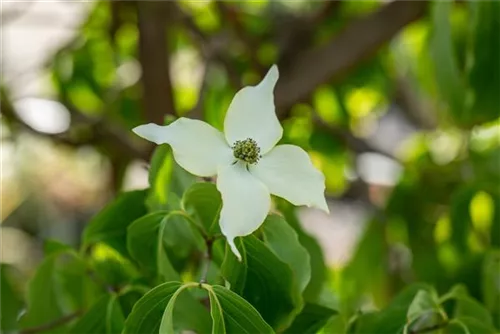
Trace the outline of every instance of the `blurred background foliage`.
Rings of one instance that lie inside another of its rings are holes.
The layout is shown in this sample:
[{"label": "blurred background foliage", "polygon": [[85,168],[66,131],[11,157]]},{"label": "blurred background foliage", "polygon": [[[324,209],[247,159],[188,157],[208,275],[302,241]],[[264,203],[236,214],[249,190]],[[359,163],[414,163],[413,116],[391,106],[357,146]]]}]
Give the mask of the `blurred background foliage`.
[{"label": "blurred background foliage", "polygon": [[[301,146],[309,152],[314,162],[325,173],[331,217],[306,209],[299,211],[300,222],[290,215],[288,222],[304,228],[301,240],[312,255],[313,276],[325,278],[325,284],[311,293],[345,314],[347,319],[359,309],[385,308],[404,287],[413,282],[430,283],[441,296],[457,284],[463,284],[471,296],[482,302],[500,327],[500,63],[500,1],[264,1],[252,2],[180,1],[151,2],[117,1],[92,3],[80,11],[85,20],[43,64],[43,88],[36,95],[22,94],[12,80],[3,80],[1,89],[2,161],[2,292],[18,303],[44,251],[63,246],[46,242],[49,238],[77,246],[86,221],[119,191],[147,186],[147,170],[153,147],[130,132],[131,127],[147,122],[161,123],[178,116],[203,119],[221,130],[227,106],[238,88],[257,83],[272,64],[277,63],[281,74],[275,93],[277,112],[285,130],[282,142]],[[150,207],[167,203],[161,188],[184,189],[194,180],[180,171],[170,174],[158,171],[163,179],[156,197],[147,199]],[[121,255],[104,246],[93,249],[95,265],[111,257],[118,268],[111,286],[134,274],[134,268],[120,265]],[[10,10],[3,8],[3,27],[13,24],[30,8]],[[74,257],[74,275],[82,270]],[[57,258],[41,267],[58,266]],[[156,159],[165,159],[165,152],[157,151]]]}]

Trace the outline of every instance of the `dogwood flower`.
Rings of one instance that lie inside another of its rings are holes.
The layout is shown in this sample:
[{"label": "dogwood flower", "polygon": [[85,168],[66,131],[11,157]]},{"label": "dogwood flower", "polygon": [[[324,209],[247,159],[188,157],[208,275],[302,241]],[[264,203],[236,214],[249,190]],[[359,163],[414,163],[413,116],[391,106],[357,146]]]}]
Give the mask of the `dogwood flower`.
[{"label": "dogwood flower", "polygon": [[314,167],[307,153],[296,145],[276,145],[281,138],[283,131],[275,112],[273,93],[279,74],[277,66],[273,65],[259,85],[244,87],[236,94],[231,102],[224,121],[224,134],[206,123],[199,120],[180,118],[165,127],[152,123],[139,126],[133,129],[136,134],[157,144],[167,143],[171,146],[176,162],[190,173],[202,177],[211,177],[217,175],[217,188],[221,194],[223,204],[221,209],[219,223],[222,232],[235,255],[241,262],[241,256],[235,244],[235,238],[253,233],[264,221],[271,207],[271,194],[281,197],[296,205],[304,205],[329,211],[324,197],[325,181],[323,174]]}]

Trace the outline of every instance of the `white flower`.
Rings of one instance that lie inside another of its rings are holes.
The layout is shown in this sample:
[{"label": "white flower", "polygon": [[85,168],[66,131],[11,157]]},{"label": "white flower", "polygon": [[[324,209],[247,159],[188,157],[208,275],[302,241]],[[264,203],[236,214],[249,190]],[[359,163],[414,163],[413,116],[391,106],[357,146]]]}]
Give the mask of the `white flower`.
[{"label": "white flower", "polygon": [[249,235],[263,223],[270,209],[271,203],[270,193],[283,198],[296,205],[305,205],[329,212],[324,195],[325,183],[323,174],[314,167],[307,153],[296,145],[276,145],[281,138],[283,130],[275,113],[273,91],[279,76],[277,66],[273,65],[262,81],[256,86],[244,87],[234,97],[227,112],[224,123],[224,134],[203,121],[181,118],[166,126],[151,124],[142,125],[132,129],[136,134],[157,144],[169,144],[172,148],[174,157],[178,164],[191,173],[203,177],[217,176],[217,187],[222,197],[223,205],[220,215],[220,227],[235,255],[241,260],[241,256],[234,242],[236,237]]}]

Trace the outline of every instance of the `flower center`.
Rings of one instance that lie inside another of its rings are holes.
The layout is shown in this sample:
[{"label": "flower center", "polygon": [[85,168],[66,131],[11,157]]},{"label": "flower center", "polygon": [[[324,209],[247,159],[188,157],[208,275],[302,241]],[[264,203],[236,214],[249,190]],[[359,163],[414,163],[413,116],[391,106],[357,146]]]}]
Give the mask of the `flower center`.
[{"label": "flower center", "polygon": [[232,147],[234,157],[243,161],[250,164],[254,164],[257,163],[261,156],[260,153],[260,149],[257,144],[256,141],[250,138],[244,140],[240,140],[236,141]]}]

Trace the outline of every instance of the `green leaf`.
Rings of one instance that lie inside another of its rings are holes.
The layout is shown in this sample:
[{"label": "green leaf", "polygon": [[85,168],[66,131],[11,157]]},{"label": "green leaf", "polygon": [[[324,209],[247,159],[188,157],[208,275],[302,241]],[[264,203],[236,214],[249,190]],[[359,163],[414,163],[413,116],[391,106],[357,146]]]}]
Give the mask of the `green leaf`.
[{"label": "green leaf", "polygon": [[483,281],[482,284],[482,294],[485,305],[493,316],[497,328],[500,328],[500,287],[497,282],[500,282],[500,250],[491,250],[485,257],[483,265],[482,276]]},{"label": "green leaf", "polygon": [[121,306],[119,301],[119,297],[115,296],[111,296],[111,297],[107,305],[106,316],[106,333],[110,334],[117,333],[121,333],[123,330],[125,321],[125,317]]},{"label": "green leaf", "polygon": [[457,302],[455,310],[455,317],[459,318],[462,317],[470,317],[480,321],[483,325],[493,328],[493,321],[491,316],[487,309],[480,303],[472,298],[460,298]]},{"label": "green leaf", "polygon": [[407,313],[407,329],[410,329],[410,332],[417,332],[425,328],[435,326],[446,321],[447,317],[445,312],[438,304],[437,296],[435,295],[434,291],[424,290],[419,290],[409,307]]},{"label": "green leaf", "polygon": [[[340,281],[340,289],[339,293],[342,302],[346,304],[345,308],[349,308],[351,303],[359,298],[362,291],[370,290],[380,290],[386,273],[384,268],[379,264],[385,260],[384,233],[383,225],[379,221],[373,219],[367,223],[366,229],[359,241],[350,261],[341,272]],[[368,271],[371,275],[365,275]]]},{"label": "green leaf", "polygon": [[402,333],[406,323],[406,316],[410,305],[419,291],[423,290],[430,291],[433,289],[426,284],[414,284],[409,286],[408,286],[399,293],[386,308],[378,312],[367,313],[359,316],[350,327],[349,333]]},{"label": "green leaf", "polygon": [[142,333],[146,334],[151,333],[158,333],[159,328],[163,313],[168,303],[174,294],[182,285],[180,282],[167,282],[156,287],[144,295],[134,306],[130,314],[126,320],[123,333]]},{"label": "green leaf", "polygon": [[[216,285],[211,287],[205,285],[204,287],[208,290],[213,292],[218,301],[217,307],[221,307],[225,328],[225,333],[234,334],[274,333],[273,329],[265,321],[255,308],[244,299],[237,294],[224,287]],[[213,330],[212,333],[220,333]]]},{"label": "green leaf", "polygon": [[[84,262],[73,252],[64,251],[52,254],[46,258],[38,268],[35,274],[29,283],[27,301],[28,304],[27,311],[20,320],[20,328],[26,328],[42,325],[81,310],[91,304],[96,297],[98,287],[88,277]],[[62,333],[67,332],[67,326],[64,324],[51,330],[50,333]]]},{"label": "green leaf", "polygon": [[117,289],[130,283],[140,276],[137,269],[131,261],[123,256],[113,248],[104,243],[98,243],[92,246],[89,262],[89,264],[95,274],[100,281],[110,287],[117,288]]},{"label": "green leaf", "polygon": [[500,114],[500,106],[498,98],[498,93],[500,90],[500,38],[498,33],[500,30],[500,4],[496,1],[468,1],[470,17],[469,23],[470,35],[468,36],[470,48],[467,54],[469,62],[468,80],[469,86],[472,91],[472,102],[468,110],[466,121],[469,126],[479,124],[497,119]]},{"label": "green leaf", "polygon": [[294,207],[289,203],[283,200],[276,200],[279,209],[285,217],[285,219],[296,232],[300,243],[307,251],[309,253],[311,270],[311,277],[307,286],[303,294],[304,300],[310,302],[315,302],[321,293],[326,276],[326,269],[323,252],[316,239],[312,237],[303,230],[296,216]]},{"label": "green leaf", "polygon": [[164,311],[160,325],[159,334],[165,334],[174,333],[174,309],[177,298],[182,291],[187,288],[193,286],[193,283],[189,283],[182,286],[173,294],[168,303]]},{"label": "green leaf", "polygon": [[471,297],[469,295],[465,287],[461,285],[457,285],[452,288],[448,293],[441,297],[441,302],[444,302],[448,300],[455,300],[454,315],[455,318],[464,317],[470,317],[478,320],[486,326],[493,327],[493,321],[490,314],[484,305],[483,305]]},{"label": "green leaf", "polygon": [[[495,247],[496,249],[500,248],[500,194],[496,193],[497,194],[492,194],[492,196],[494,203],[494,210],[493,221],[491,226],[491,230],[490,234],[491,238],[491,246]],[[500,161],[500,159],[497,160]]]},{"label": "green leaf", "polygon": [[146,215],[134,221],[127,229],[127,248],[132,258],[141,266],[147,269],[151,273],[158,273],[166,280],[179,280],[180,278],[178,274],[172,266],[163,246],[163,234],[168,218],[168,212],[161,211]]},{"label": "green leaf", "polygon": [[175,208],[170,205],[172,194],[174,194],[178,197],[181,198],[186,189],[195,182],[195,177],[187,172],[178,165],[173,158],[170,147],[167,145],[160,145],[155,150],[151,160],[151,164],[149,176],[149,181],[151,190],[147,200],[148,206],[151,210],[163,210]]},{"label": "green leaf", "polygon": [[0,264],[0,286],[1,290],[0,297],[0,303],[1,315],[0,328],[3,333],[14,332],[17,328],[17,317],[23,305],[21,297],[16,290],[12,280],[9,274],[11,268],[5,264]]},{"label": "green leaf", "polygon": [[470,185],[464,185],[457,190],[452,194],[450,212],[450,219],[452,227],[452,234],[451,239],[457,249],[463,253],[467,252],[468,248],[467,241],[472,223],[469,207],[472,200],[477,192],[477,188]]},{"label": "green leaf", "polygon": [[430,42],[431,52],[434,62],[435,79],[441,94],[448,106],[451,114],[459,124],[463,122],[463,115],[465,103],[465,85],[464,78],[458,66],[458,61],[454,51],[450,23],[450,13],[453,3],[445,1],[434,1],[432,8],[432,37]]},{"label": "green leaf", "polygon": [[105,295],[100,298],[71,328],[67,333],[108,333],[106,329],[107,311],[108,306],[111,296]]},{"label": "green leaf", "polygon": [[292,324],[284,333],[295,334],[295,333],[308,334],[315,334],[319,330],[327,323],[329,319],[337,313],[335,310],[316,304],[307,303],[304,307],[294,320]]},{"label": "green leaf", "polygon": [[[191,309],[186,308],[187,304],[190,300],[190,295],[185,293],[181,295],[181,294],[185,289],[193,287],[198,287],[201,285],[198,283],[186,283],[177,290],[170,299],[164,311],[160,326],[159,333],[164,334],[175,333],[175,325],[180,317],[178,311],[188,312],[191,313],[195,313],[196,309],[189,308]],[[203,328],[199,326],[199,331],[206,331],[208,323],[206,324],[202,324]],[[181,329],[192,328],[190,323],[189,325],[183,325]],[[216,333],[220,333],[219,331]]]},{"label": "green leaf", "polygon": [[[133,333],[154,334],[158,333],[165,309],[175,293],[183,284],[179,282],[167,282],[156,287],[144,295],[134,306],[125,323],[123,333]],[[184,294],[187,298],[183,300],[178,298],[174,315],[174,318],[178,324],[179,328],[194,330],[199,333],[204,333],[209,331],[210,325],[210,317],[207,310],[199,303],[193,300],[191,295]]]},{"label": "green leaf", "polygon": [[240,263],[228,247],[226,247],[226,256],[221,271],[222,276],[230,283],[232,289],[241,290],[242,297],[255,307],[266,321],[270,325],[277,330],[282,330],[290,325],[294,317],[299,311],[303,303],[297,283],[294,279],[292,269],[283,262],[261,241],[254,236],[250,235],[237,242],[243,259]]},{"label": "green leaf", "polygon": [[408,309],[407,314],[408,323],[410,323],[425,315],[433,313],[440,313],[442,312],[438,304],[436,297],[430,291],[426,290],[419,290],[413,300]]},{"label": "green leaf", "polygon": [[146,214],[146,209],[144,202],[148,191],[143,190],[139,191],[126,192],[119,195],[114,201],[110,203],[90,221],[84,232],[83,239],[84,248],[98,242],[103,242],[114,248],[123,255],[127,256],[126,239],[126,234],[127,228],[133,221]]},{"label": "green leaf", "polygon": [[263,233],[264,241],[279,259],[289,265],[291,268],[298,284],[301,293],[303,292],[310,280],[311,276],[311,270],[310,257],[307,251],[300,243],[296,231],[281,217],[277,215],[269,215],[263,224],[261,229]]},{"label": "green leaf", "polygon": [[474,318],[468,317],[456,317],[450,321],[450,324],[447,329],[447,333],[454,334],[495,334],[498,332],[494,328],[483,323],[479,320]]},{"label": "green leaf", "polygon": [[210,307],[210,311],[212,319],[212,334],[218,334],[220,333],[225,334],[226,332],[223,313],[224,312],[220,303],[213,289],[207,289],[209,293]]},{"label": "green leaf", "polygon": [[208,235],[212,235],[220,233],[219,223],[218,225],[219,216],[222,205],[221,196],[214,183],[195,183],[186,191],[183,197],[183,206],[188,213],[198,221]]},{"label": "green leaf", "polygon": [[242,263],[238,261],[238,260],[234,255],[227,244],[226,245],[224,259],[221,266],[221,273],[224,278],[231,284],[230,289],[240,295],[243,295],[246,281],[247,277],[248,268],[247,261],[247,255],[245,251],[241,252],[244,248],[244,243],[242,238],[238,238],[234,240],[236,246],[240,251],[242,258]]}]

